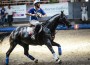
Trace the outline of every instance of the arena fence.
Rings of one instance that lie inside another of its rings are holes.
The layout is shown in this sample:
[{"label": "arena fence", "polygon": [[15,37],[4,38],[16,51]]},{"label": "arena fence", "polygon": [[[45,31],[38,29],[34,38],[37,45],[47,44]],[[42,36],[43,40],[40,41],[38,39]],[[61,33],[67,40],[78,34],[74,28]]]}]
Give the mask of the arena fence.
[{"label": "arena fence", "polygon": [[[73,30],[86,29],[90,29],[90,24],[75,24],[73,25],[72,26],[72,27],[68,29],[66,26],[62,25],[58,25],[56,29],[57,30]],[[9,33],[16,29],[16,27],[2,27],[4,28],[0,28],[0,32],[5,32]]]}]

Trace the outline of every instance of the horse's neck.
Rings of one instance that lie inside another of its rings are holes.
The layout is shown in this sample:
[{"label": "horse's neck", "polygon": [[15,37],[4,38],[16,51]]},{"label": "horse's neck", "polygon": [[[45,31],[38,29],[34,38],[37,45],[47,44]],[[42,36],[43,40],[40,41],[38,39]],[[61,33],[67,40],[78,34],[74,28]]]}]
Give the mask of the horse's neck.
[{"label": "horse's neck", "polygon": [[57,20],[53,20],[52,23],[49,24],[48,27],[50,29],[51,33],[55,32],[55,30],[58,25],[58,21]]},{"label": "horse's neck", "polygon": [[57,27],[58,23],[57,24],[59,14],[57,14],[55,15],[48,20],[47,25],[48,23],[47,28],[48,26],[51,30],[52,28],[55,29]]},{"label": "horse's neck", "polygon": [[56,28],[58,25],[59,24],[55,22],[50,28],[52,35],[54,36]]},{"label": "horse's neck", "polygon": [[45,24],[44,27],[49,28],[52,34],[55,33],[55,30],[58,25],[58,17],[61,15],[57,14],[53,16],[48,20],[43,24]]}]

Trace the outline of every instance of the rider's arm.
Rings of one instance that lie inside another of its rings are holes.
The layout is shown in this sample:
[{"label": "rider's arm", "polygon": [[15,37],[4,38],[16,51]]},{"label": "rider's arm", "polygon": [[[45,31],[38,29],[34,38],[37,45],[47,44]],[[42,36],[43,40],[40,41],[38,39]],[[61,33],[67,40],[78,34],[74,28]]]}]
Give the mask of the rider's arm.
[{"label": "rider's arm", "polygon": [[34,11],[32,7],[26,14],[26,15],[31,16],[36,16],[36,14],[33,14],[33,10]]},{"label": "rider's arm", "polygon": [[41,9],[42,17],[46,17],[47,16],[43,9]]},{"label": "rider's arm", "polygon": [[36,14],[28,13],[27,11],[26,15],[31,16],[36,16]]},{"label": "rider's arm", "polygon": [[42,15],[42,17],[47,17],[46,13],[45,15]]}]

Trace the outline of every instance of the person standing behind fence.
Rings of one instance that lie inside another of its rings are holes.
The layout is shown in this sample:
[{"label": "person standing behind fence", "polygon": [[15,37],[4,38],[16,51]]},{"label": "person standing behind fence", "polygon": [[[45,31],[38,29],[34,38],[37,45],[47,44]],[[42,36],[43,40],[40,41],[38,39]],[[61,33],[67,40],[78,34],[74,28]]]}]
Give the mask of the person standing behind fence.
[{"label": "person standing behind fence", "polygon": [[1,21],[1,9],[2,9],[0,5],[0,23]]},{"label": "person standing behind fence", "polygon": [[[1,23],[1,11],[0,13],[0,25]],[[1,5],[0,7],[0,12],[1,10]]]},{"label": "person standing behind fence", "polygon": [[3,5],[0,11],[1,13],[1,25],[4,25],[5,21],[6,14],[6,10],[5,9]]},{"label": "person standing behind fence", "polygon": [[83,23],[84,21],[88,21],[88,10],[87,6],[85,6],[84,2],[81,8],[82,18]]},{"label": "person standing behind fence", "polygon": [[12,26],[13,18],[14,13],[10,5],[9,5],[6,11],[7,15],[7,18],[9,26]]}]

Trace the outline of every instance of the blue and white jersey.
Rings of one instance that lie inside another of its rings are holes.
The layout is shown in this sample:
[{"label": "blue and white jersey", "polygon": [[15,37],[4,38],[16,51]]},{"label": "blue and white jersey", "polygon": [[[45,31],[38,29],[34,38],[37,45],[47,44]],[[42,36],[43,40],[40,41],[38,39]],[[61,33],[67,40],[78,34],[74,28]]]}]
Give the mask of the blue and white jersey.
[{"label": "blue and white jersey", "polygon": [[82,14],[87,14],[87,8],[88,10],[87,6],[82,6],[82,8],[81,6]]},{"label": "blue and white jersey", "polygon": [[1,16],[3,16],[6,12],[5,8],[0,10]]},{"label": "blue and white jersey", "polygon": [[[37,11],[35,8],[32,8],[27,12],[33,14],[39,13],[43,15],[47,14],[42,10],[44,9],[39,8]],[[38,17],[34,16],[31,16],[31,20],[38,20]]]},{"label": "blue and white jersey", "polygon": [[1,10],[2,8],[0,6],[0,13],[1,15]]}]

